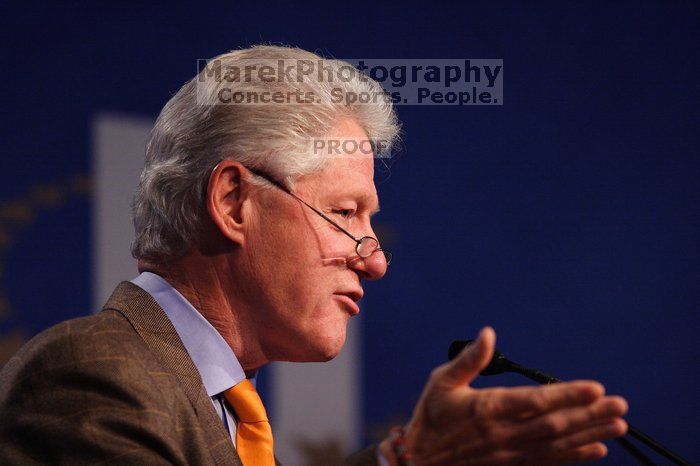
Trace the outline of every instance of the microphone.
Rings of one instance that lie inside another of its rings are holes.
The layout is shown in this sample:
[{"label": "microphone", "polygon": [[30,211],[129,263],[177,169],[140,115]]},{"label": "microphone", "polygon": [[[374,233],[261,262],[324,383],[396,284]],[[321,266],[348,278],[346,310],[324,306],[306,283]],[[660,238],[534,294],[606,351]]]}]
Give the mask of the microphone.
[{"label": "microphone", "polygon": [[[521,374],[541,384],[549,384],[562,381],[553,376],[544,373],[536,369],[529,368],[513,362],[506,358],[504,354],[496,350],[489,364],[480,374],[486,376],[491,375],[495,375],[509,372]],[[449,360],[453,360],[465,347],[473,344],[475,340],[458,340],[452,342],[449,348],[448,355]]]},{"label": "microphone", "polygon": [[[532,368],[525,367],[510,360],[502,353],[496,350],[487,367],[479,373],[485,376],[507,373],[518,373],[541,384],[561,383],[560,379]],[[677,465],[688,466],[691,464],[649,436],[628,424],[628,434]],[[652,466],[656,464],[641,451],[625,438],[618,438],[614,440],[643,465]],[[473,344],[476,340],[456,340],[451,343],[448,352],[448,360],[452,360],[466,347]]]}]

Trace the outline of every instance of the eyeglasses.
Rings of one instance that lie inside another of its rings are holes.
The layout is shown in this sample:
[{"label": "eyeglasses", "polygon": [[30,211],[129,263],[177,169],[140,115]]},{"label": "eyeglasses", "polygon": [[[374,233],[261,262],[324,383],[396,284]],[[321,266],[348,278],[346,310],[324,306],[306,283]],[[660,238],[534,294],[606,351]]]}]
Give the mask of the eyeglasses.
[{"label": "eyeglasses", "polygon": [[379,251],[383,252],[388,267],[391,263],[393,255],[390,251],[380,247],[377,239],[370,236],[365,236],[358,239],[337,223],[322,212],[299,197],[281,183],[268,174],[257,169],[248,168],[249,171],[255,175],[261,177],[302,203],[351,239],[356,243],[355,249],[358,256],[362,258],[369,258],[374,252]]}]

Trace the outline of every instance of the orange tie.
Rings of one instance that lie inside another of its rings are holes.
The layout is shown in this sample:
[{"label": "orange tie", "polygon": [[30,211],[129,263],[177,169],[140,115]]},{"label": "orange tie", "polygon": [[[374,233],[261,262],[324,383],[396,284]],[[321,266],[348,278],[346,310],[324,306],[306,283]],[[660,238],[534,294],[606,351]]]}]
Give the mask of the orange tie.
[{"label": "orange tie", "polygon": [[224,391],[224,397],[234,410],[238,419],[236,437],[236,448],[244,466],[275,466],[273,446],[273,438],[271,429],[264,406],[253,384],[246,379],[240,383]]}]

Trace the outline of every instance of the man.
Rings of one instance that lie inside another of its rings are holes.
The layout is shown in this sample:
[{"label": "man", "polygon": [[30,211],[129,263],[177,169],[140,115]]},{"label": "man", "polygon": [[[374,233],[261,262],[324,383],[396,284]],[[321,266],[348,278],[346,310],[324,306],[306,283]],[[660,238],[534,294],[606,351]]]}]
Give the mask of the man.
[{"label": "man", "polygon": [[[166,104],[153,129],[134,206],[135,241],[132,249],[142,275],[118,286],[100,314],[65,322],[33,338],[0,372],[0,464],[60,463],[274,465],[273,436],[253,384],[255,371],[271,361],[326,361],[336,356],[344,344],[347,321],[359,311],[363,280],[378,280],[386,273],[392,254],[382,249],[371,226],[371,216],[380,209],[373,181],[374,153],[362,148],[388,146],[396,137],[399,125],[390,102],[380,98],[364,104],[350,102],[349,95],[383,95],[377,83],[358,74],[348,77],[348,65],[293,48],[261,46],[220,55]],[[376,448],[370,448],[349,459],[349,464],[434,465],[483,464],[563,464],[598,459],[606,454],[602,441],[625,433],[625,400],[605,395],[599,383],[582,381],[549,386],[475,390],[468,385],[489,362],[495,343],[495,333],[487,327],[476,343],[452,362],[434,369],[410,422]],[[331,156],[316,150],[319,141],[353,142]],[[316,64],[323,73],[309,73],[292,63]],[[284,63],[284,75],[255,71]]]}]

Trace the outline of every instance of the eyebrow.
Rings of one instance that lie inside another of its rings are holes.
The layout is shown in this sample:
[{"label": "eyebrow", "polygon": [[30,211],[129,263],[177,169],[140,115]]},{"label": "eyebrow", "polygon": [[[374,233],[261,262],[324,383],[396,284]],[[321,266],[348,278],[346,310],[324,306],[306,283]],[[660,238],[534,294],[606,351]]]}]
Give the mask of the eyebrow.
[{"label": "eyebrow", "polygon": [[374,217],[378,213],[381,211],[380,206],[378,198],[365,193],[360,194],[351,194],[351,197],[355,197],[359,205],[364,205],[366,208],[374,203],[375,199],[377,203],[376,207],[370,210],[369,213],[370,218]]},{"label": "eyebrow", "polygon": [[[299,199],[292,191],[283,184],[265,172],[264,171],[252,168],[247,168],[250,172],[265,179],[287,193]],[[360,202],[368,203],[372,198],[376,198],[376,196],[370,196],[364,193],[358,196]],[[380,206],[377,199],[377,204],[376,208],[372,209],[369,214],[370,218],[374,217],[378,213],[381,211]],[[302,202],[307,203],[303,199]],[[313,206],[312,209],[317,210]]]}]

